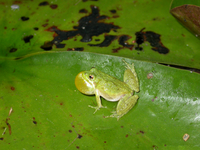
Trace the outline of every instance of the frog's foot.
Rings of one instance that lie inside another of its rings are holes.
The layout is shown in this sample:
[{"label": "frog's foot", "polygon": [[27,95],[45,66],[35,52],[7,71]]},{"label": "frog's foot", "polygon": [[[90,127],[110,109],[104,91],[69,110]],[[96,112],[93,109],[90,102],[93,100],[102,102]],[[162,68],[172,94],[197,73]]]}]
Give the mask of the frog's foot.
[{"label": "frog's foot", "polygon": [[107,108],[107,106],[99,106],[101,107],[97,106],[96,107],[94,106],[88,105],[88,107],[95,109],[94,113],[93,113],[94,115],[97,111],[98,110],[101,108]]},{"label": "frog's foot", "polygon": [[112,112],[113,114],[109,116],[104,117],[107,118],[112,117],[117,118],[117,122],[123,115],[118,115],[116,111]]}]

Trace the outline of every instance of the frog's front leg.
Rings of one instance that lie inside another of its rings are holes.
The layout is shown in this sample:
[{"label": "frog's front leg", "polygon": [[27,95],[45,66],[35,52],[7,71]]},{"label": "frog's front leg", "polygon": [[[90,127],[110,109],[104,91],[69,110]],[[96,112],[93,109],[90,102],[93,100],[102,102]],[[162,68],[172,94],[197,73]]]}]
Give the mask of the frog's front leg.
[{"label": "frog's front leg", "polygon": [[127,94],[127,95],[122,98],[124,99],[121,99],[118,103],[116,110],[116,112],[115,112],[111,115],[108,117],[113,117],[117,118],[118,121],[123,115],[124,115],[132,109],[133,107],[137,102],[137,99],[140,97],[137,95],[133,95],[133,96],[129,94]]},{"label": "frog's front leg", "polygon": [[100,109],[101,108],[108,108],[106,106],[104,107],[101,103],[100,95],[98,90],[96,90],[95,93],[97,105],[96,107],[89,105],[88,106],[88,107],[96,109],[95,110],[93,114],[97,112],[96,111]]}]

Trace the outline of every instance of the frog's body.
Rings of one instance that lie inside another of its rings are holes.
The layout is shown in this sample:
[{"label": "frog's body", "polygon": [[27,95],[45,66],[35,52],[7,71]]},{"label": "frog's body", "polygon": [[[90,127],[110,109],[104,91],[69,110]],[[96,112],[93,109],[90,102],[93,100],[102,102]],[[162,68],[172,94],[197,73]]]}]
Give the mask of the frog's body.
[{"label": "frog's body", "polygon": [[81,72],[77,75],[75,80],[75,84],[78,90],[83,93],[89,95],[96,95],[97,107],[88,106],[96,109],[95,112],[100,108],[102,107],[100,96],[109,101],[116,102],[114,101],[119,101],[117,107],[116,112],[112,113],[114,114],[109,117],[115,117],[118,119],[122,117],[124,115],[136,104],[137,100],[139,97],[137,95],[133,95],[134,91],[139,92],[139,84],[136,72],[135,71],[133,63],[132,65],[131,65],[125,62],[127,66],[127,68],[124,74],[124,82],[121,81],[116,78],[104,73],[100,71],[95,68],[93,68],[89,71],[85,71]]}]

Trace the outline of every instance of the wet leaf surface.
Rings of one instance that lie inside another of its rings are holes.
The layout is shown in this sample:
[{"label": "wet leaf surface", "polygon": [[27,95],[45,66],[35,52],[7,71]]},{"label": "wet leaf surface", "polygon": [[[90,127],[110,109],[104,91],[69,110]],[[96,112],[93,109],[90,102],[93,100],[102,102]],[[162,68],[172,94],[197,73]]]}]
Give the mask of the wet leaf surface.
[{"label": "wet leaf surface", "polygon": [[122,2],[120,1],[108,1],[104,0],[98,1],[83,1],[79,0],[75,1],[19,1],[9,0],[4,2],[0,3],[0,7],[1,13],[0,17],[1,21],[1,48],[0,55],[2,59],[19,59],[42,53],[47,53],[57,51],[77,51],[92,52],[120,56],[153,62],[156,62],[199,69],[199,62],[200,53],[198,50],[200,46],[198,39],[178,23],[169,12],[171,0],[161,1],[155,1],[147,0],[137,1],[127,0]]},{"label": "wet leaf surface", "polygon": [[[93,149],[139,149],[196,149],[199,145],[199,93],[200,77],[197,73],[161,65],[152,62],[156,62],[169,65],[195,68],[199,69],[199,40],[177,22],[169,12],[169,8],[171,0],[159,1],[144,0],[138,1],[109,1],[103,0],[95,1],[91,0],[63,1],[19,1],[9,0],[0,3],[1,34],[0,69],[0,135],[1,149]],[[140,99],[135,107],[118,121],[114,118],[104,118],[115,110],[117,104],[102,100],[103,104],[108,109],[102,109],[93,115],[94,110],[87,105],[96,105],[95,97],[81,94],[74,85],[74,79],[79,72],[95,67],[108,74],[122,80],[125,69],[123,59],[130,63],[134,61],[140,84]]]},{"label": "wet leaf surface", "polygon": [[[172,149],[176,148],[185,149],[196,149],[199,145],[199,108],[200,96],[198,91],[200,83],[199,74],[188,71],[173,68],[157,64],[116,57],[105,55],[77,52],[60,52],[33,56],[23,59],[11,61],[7,60],[2,63],[0,68],[1,72],[0,76],[1,82],[0,91],[0,103],[1,107],[0,111],[1,127],[1,148],[6,149],[29,149],[33,148],[42,149],[91,149],[95,148],[102,149],[124,148],[131,149]],[[117,103],[113,103],[102,99],[103,104],[108,109],[101,109],[95,114],[93,114],[94,110],[88,107],[88,105],[96,105],[95,97],[81,94],[76,88],[74,84],[75,76],[81,71],[95,67],[102,71],[119,79],[122,80],[125,69],[123,59],[129,63],[134,62],[136,71],[138,75],[140,83],[140,91],[138,94],[140,97],[135,107],[118,121],[114,118],[104,118],[115,110]],[[186,141],[182,140],[185,133],[191,137]]]}]

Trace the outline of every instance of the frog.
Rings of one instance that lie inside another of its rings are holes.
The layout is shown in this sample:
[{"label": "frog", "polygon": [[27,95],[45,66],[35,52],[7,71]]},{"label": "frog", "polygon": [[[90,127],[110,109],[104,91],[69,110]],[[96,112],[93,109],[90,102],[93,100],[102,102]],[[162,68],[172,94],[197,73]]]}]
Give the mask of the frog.
[{"label": "frog", "polygon": [[101,101],[101,97],[102,97],[106,100],[112,102],[116,102],[118,101],[116,109],[110,116],[106,116],[105,118],[111,117],[115,117],[118,120],[123,116],[129,112],[135,105],[137,102],[139,98],[139,96],[135,94],[135,92],[139,92],[139,81],[134,67],[134,63],[130,64],[123,60],[124,61],[126,70],[125,70],[123,78],[123,81],[120,80],[101,71],[94,67],[92,68],[88,71],[83,71],[79,73],[78,74],[75,78],[75,85],[78,90],[82,93],[86,95],[95,95],[97,104],[97,106],[93,106],[89,105],[88,106],[95,109],[94,113],[95,113],[101,108],[106,108],[108,107],[102,105]]}]

